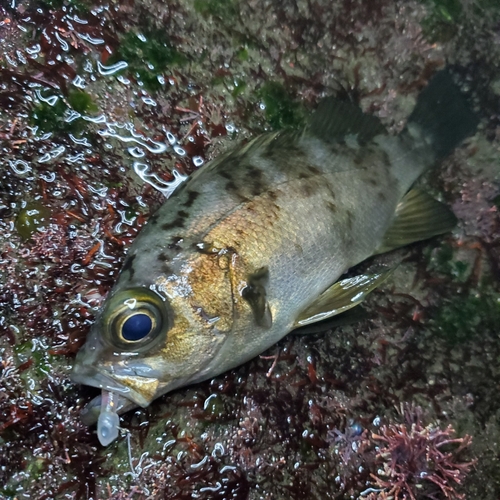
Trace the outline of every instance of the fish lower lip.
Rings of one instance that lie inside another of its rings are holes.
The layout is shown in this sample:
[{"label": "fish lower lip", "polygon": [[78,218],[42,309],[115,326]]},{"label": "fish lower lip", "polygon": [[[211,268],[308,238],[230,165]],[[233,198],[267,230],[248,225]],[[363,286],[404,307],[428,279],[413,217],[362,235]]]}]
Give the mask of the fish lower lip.
[{"label": "fish lower lip", "polygon": [[114,393],[119,394],[125,397],[131,392],[130,389],[119,383],[110,376],[97,370],[93,367],[89,366],[76,364],[73,368],[71,376],[72,381],[79,384],[92,386],[100,389],[104,389]]},{"label": "fish lower lip", "polygon": [[154,398],[159,382],[157,377],[146,376],[151,374],[151,370],[129,367],[126,366],[114,367],[113,372],[109,373],[105,370],[99,369],[89,364],[79,363],[75,363],[71,376],[72,380],[77,383],[94,387],[111,392],[120,397],[130,400],[135,406],[126,405],[129,409],[136,406],[147,407]]}]

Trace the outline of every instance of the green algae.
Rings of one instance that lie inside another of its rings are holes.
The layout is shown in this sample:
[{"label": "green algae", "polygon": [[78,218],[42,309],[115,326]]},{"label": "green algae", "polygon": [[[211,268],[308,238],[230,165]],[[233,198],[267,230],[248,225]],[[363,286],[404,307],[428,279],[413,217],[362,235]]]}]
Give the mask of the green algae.
[{"label": "green algae", "polygon": [[422,30],[425,37],[432,42],[445,42],[451,40],[458,32],[459,23],[461,22],[463,11],[461,0],[424,0],[429,8],[429,14],[422,22]]},{"label": "green algae", "polygon": [[25,240],[27,240],[31,238],[35,232],[44,230],[49,223],[51,215],[51,210],[39,202],[30,202],[20,210],[15,222],[15,227],[19,235]]},{"label": "green algae", "polygon": [[[63,99],[58,98],[54,105],[44,101],[34,106],[31,113],[30,120],[31,124],[37,127],[40,132],[45,132],[52,133],[57,135],[65,133],[69,133],[78,134],[82,133],[85,128],[85,122],[80,116],[70,117],[70,108]],[[84,104],[77,101],[77,105]]]},{"label": "green algae", "polygon": [[86,124],[81,115],[94,113],[99,109],[90,94],[78,89],[74,89],[69,91],[65,99],[58,95],[54,103],[47,100],[43,100],[35,105],[31,110],[30,121],[32,125],[38,127],[39,131],[59,134],[68,133],[79,134],[84,131]]},{"label": "green algae", "polygon": [[68,129],[68,124],[65,119],[65,117],[68,107],[62,99],[58,98],[56,102],[52,105],[45,101],[38,104],[33,108],[31,115],[31,123],[40,129],[40,131],[45,132],[60,133]]},{"label": "green algae", "polygon": [[217,418],[221,418],[226,412],[224,401],[221,395],[215,394],[208,398],[205,402],[204,407],[204,411],[207,416]]},{"label": "green algae", "polygon": [[274,81],[268,81],[258,91],[258,96],[261,100],[265,108],[265,115],[272,128],[275,130],[286,128],[298,128],[305,124],[307,113],[300,103],[292,98],[281,83]]},{"label": "green algae", "polygon": [[500,15],[500,3],[496,0],[477,0],[471,4],[466,3],[462,0],[421,0],[424,4],[428,6],[429,13],[423,20],[421,25],[424,36],[431,42],[439,42],[443,43],[449,41],[458,34],[459,29],[471,21],[471,15],[478,17],[478,20],[485,17],[490,17],[498,19]]},{"label": "green algae", "polygon": [[221,86],[227,89],[232,96],[236,98],[244,94],[248,87],[247,82],[243,78],[239,77],[232,76],[228,77],[221,76],[217,76],[211,80],[211,85],[214,87]]},{"label": "green algae", "polygon": [[67,100],[72,109],[81,114],[92,113],[98,111],[98,108],[89,94],[81,90],[73,90],[68,93]]},{"label": "green algae", "polygon": [[186,61],[186,57],[177,50],[171,43],[168,37],[164,31],[157,29],[145,29],[142,33],[138,33],[131,31],[125,34],[116,53],[111,57],[109,62],[112,64],[120,60],[127,62],[128,66],[125,71],[132,75],[150,91],[156,91],[163,87],[161,74],[172,66],[177,66],[182,64]]},{"label": "green algae", "polygon": [[468,342],[487,334],[495,334],[500,324],[500,295],[490,292],[471,292],[443,302],[436,312],[434,317],[431,322],[431,328],[437,335],[445,340],[452,345],[456,345]]},{"label": "green algae", "polygon": [[239,96],[239,95],[243,94],[247,87],[247,85],[246,81],[240,78],[235,78],[232,83],[232,88],[230,88],[232,96],[235,97]]},{"label": "green algae", "polygon": [[244,62],[248,60],[249,58],[249,54],[247,48],[243,47],[241,47],[237,50],[236,55],[236,56],[240,61]]},{"label": "green algae", "polygon": [[452,277],[457,281],[461,283],[465,282],[468,278],[471,270],[468,263],[458,259],[456,256],[456,249],[447,243],[441,243],[439,247],[433,248],[429,246],[424,251],[424,255],[426,258],[430,271],[436,271],[446,275]]},{"label": "green algae", "polygon": [[194,7],[197,12],[204,16],[211,16],[216,17],[220,19],[227,20],[233,17],[237,12],[237,3],[233,0],[194,0]]},{"label": "green algae", "polygon": [[492,201],[494,205],[495,205],[498,210],[500,210],[500,195],[499,195],[494,198],[493,199]]}]

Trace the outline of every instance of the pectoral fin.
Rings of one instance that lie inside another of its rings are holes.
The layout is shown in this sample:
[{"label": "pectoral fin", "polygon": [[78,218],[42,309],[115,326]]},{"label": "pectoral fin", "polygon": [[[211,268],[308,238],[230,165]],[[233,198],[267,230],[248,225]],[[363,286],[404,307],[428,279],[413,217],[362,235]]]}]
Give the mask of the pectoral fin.
[{"label": "pectoral fin", "polygon": [[416,189],[412,189],[406,194],[397,207],[394,221],[386,233],[381,245],[375,253],[379,254],[422,240],[450,231],[456,224],[457,219],[448,207],[433,198],[427,194]]},{"label": "pectoral fin", "polygon": [[341,313],[357,305],[363,301],[370,292],[386,280],[393,271],[389,270],[380,273],[372,274],[360,275],[338,281],[324,292],[317,300],[317,301],[300,314],[294,326],[299,327],[317,322],[331,317]]},{"label": "pectoral fin", "polygon": [[247,286],[242,291],[242,297],[247,301],[251,308],[257,325],[266,328],[270,328],[272,324],[272,315],[267,301],[266,292],[266,285],[268,280],[269,274],[267,267],[259,269],[255,274],[248,277]]}]

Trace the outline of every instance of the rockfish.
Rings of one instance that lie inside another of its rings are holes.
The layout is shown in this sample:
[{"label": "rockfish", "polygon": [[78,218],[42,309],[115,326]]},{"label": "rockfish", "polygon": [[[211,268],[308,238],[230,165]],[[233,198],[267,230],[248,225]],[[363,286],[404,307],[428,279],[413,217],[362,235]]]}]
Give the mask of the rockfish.
[{"label": "rockfish", "polygon": [[390,136],[377,118],[365,114],[353,103],[325,98],[303,130],[266,133],[208,163],[184,182],[149,220],[128,251],[123,268],[75,362],[72,377],[75,382],[102,388],[102,397],[92,405],[98,414],[98,436],[104,446],[117,437],[120,413],[136,406],[146,407],[158,397],[176,388],[205,380],[237,366],[263,352],[292,330],[334,316],[357,305],[390,274],[388,270],[341,279],[347,270],[371,256],[451,230],[456,221],[449,209],[423,192],[410,188],[421,173],[449,154],[467,136],[474,132],[478,121],[446,71],[438,72],[421,94],[404,130],[398,136]]}]

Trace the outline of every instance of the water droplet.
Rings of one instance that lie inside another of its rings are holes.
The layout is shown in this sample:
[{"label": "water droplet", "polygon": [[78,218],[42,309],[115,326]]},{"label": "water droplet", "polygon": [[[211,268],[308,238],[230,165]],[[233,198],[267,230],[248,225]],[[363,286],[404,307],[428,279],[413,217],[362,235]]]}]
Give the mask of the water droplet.
[{"label": "water droplet", "polygon": [[129,154],[135,158],[141,158],[145,156],[145,152],[142,148],[138,147],[132,147],[128,149]]},{"label": "water droplet", "polygon": [[98,70],[100,74],[104,76],[111,75],[119,71],[128,67],[128,63],[124,61],[120,61],[110,66],[107,66],[103,65],[99,60],[97,63]]},{"label": "water droplet", "polygon": [[200,167],[204,164],[204,159],[200,156],[196,156],[192,158],[192,161],[195,166],[195,167],[199,168]]},{"label": "water droplet", "polygon": [[158,104],[154,100],[148,97],[142,97],[143,102],[148,105],[152,106],[156,106]]},{"label": "water droplet", "polygon": [[81,39],[93,45],[100,45],[106,42],[105,41],[105,40],[101,38],[97,38],[93,37],[88,34],[84,33],[77,33],[77,36]]},{"label": "water droplet", "polygon": [[173,150],[174,148],[175,153],[179,155],[180,156],[184,156],[186,153],[184,149],[178,145],[174,145]]},{"label": "water droplet", "polygon": [[166,132],[166,134],[168,142],[172,145],[176,144],[177,140],[175,136],[170,132]]},{"label": "water droplet", "polygon": [[21,175],[25,174],[31,171],[31,168],[27,162],[19,159],[20,160],[14,160],[16,161],[9,160],[9,164],[12,169],[16,174]]}]

